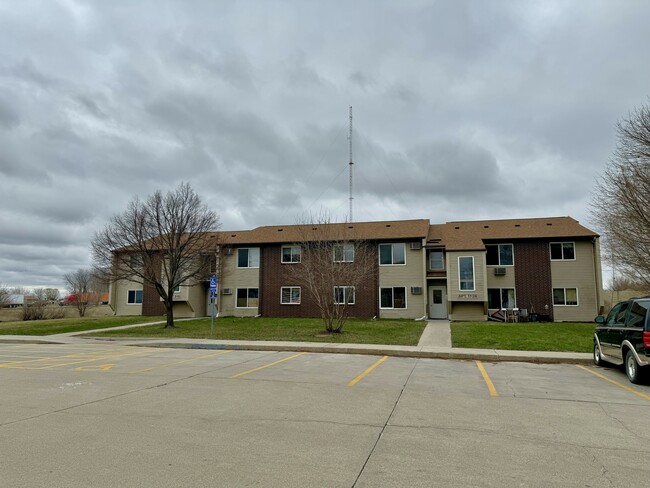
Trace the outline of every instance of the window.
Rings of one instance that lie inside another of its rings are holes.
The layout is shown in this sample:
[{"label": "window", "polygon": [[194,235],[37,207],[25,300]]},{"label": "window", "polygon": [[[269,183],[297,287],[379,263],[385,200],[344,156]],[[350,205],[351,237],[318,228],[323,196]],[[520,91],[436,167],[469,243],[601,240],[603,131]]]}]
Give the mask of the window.
[{"label": "window", "polygon": [[486,264],[489,266],[514,266],[513,251],[513,244],[486,244]]},{"label": "window", "polygon": [[516,297],[514,288],[488,288],[488,309],[509,309],[516,308]]},{"label": "window", "polygon": [[259,268],[259,248],[239,248],[238,251],[238,268]]},{"label": "window", "polygon": [[128,294],[127,301],[128,304],[142,304],[143,302],[143,291],[141,290],[128,290]]},{"label": "window", "polygon": [[379,244],[379,255],[380,265],[405,265],[405,243],[396,243],[394,244]]},{"label": "window", "polygon": [[401,309],[406,308],[406,287],[381,287],[380,290],[380,308],[399,308]]},{"label": "window", "polygon": [[258,307],[259,301],[259,288],[237,288],[236,304],[236,308],[254,308]]},{"label": "window", "polygon": [[623,325],[626,312],[630,302],[622,302],[613,307],[609,313],[605,322],[605,325],[612,326],[619,325]]},{"label": "window", "polygon": [[301,300],[301,287],[281,287],[281,304],[300,304]]},{"label": "window", "polygon": [[429,256],[429,270],[445,270],[444,258],[444,254],[442,250],[431,250]]},{"label": "window", "polygon": [[344,304],[355,305],[355,287],[351,286],[335,286],[334,289],[334,304]]},{"label": "window", "polygon": [[301,263],[301,246],[283,246],[281,250],[282,254],[281,263]]},{"label": "window", "polygon": [[354,243],[344,243],[342,244],[334,244],[333,251],[333,262],[354,262]]},{"label": "window", "polygon": [[633,302],[630,308],[629,315],[626,326],[631,327],[641,328],[645,325],[648,308],[648,302]]},{"label": "window", "polygon": [[559,305],[578,306],[578,295],[577,288],[553,288],[553,305]]},{"label": "window", "polygon": [[459,289],[462,291],[475,291],[474,270],[474,256],[462,256],[458,258],[459,276]]},{"label": "window", "polygon": [[173,293],[175,294],[180,293],[180,285],[178,285],[173,289]]},{"label": "window", "polygon": [[575,242],[557,242],[555,243],[550,243],[550,248],[551,260],[575,260]]}]

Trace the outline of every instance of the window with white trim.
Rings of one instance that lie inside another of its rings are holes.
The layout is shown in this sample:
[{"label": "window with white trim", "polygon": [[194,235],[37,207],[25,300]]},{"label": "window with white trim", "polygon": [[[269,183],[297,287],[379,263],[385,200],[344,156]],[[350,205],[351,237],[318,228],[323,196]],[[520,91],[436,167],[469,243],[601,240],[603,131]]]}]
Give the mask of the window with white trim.
[{"label": "window with white trim", "polygon": [[254,308],[258,307],[259,303],[259,288],[237,288],[236,293],[236,308]]},{"label": "window with white trim", "polygon": [[142,304],[143,302],[143,290],[128,290],[127,295],[127,304]]},{"label": "window with white trim", "polygon": [[488,309],[509,309],[516,308],[516,296],[514,288],[487,288],[488,298]]},{"label": "window with white trim", "polygon": [[406,293],[406,287],[380,287],[380,308],[385,309],[402,309],[407,308]]},{"label": "window with white trim", "polygon": [[474,256],[459,256],[458,259],[459,285],[459,289],[462,291],[475,291],[474,259]]},{"label": "window with white trim", "polygon": [[405,243],[390,243],[388,244],[379,244],[379,265],[405,265]]},{"label": "window with white trim", "polygon": [[282,256],[280,261],[284,264],[299,263],[301,262],[301,247],[297,245],[295,246],[282,246],[281,253]]},{"label": "window with white trim", "polygon": [[281,287],[281,304],[286,304],[290,305],[292,304],[299,305],[301,302],[301,287]]},{"label": "window with white trim", "polygon": [[550,242],[550,250],[551,260],[575,260],[575,242]]},{"label": "window with white trim", "polygon": [[354,254],[355,250],[354,247],[354,243],[344,243],[340,244],[334,244],[333,249],[333,262],[354,262]]},{"label": "window with white trim", "polygon": [[353,305],[355,304],[355,286],[334,286],[334,303],[338,305],[344,304]]},{"label": "window with white trim", "polygon": [[259,248],[238,248],[238,268],[259,268],[260,252]]},{"label": "window with white trim", "polygon": [[429,256],[429,269],[431,270],[438,271],[445,270],[444,256],[444,252],[441,250],[431,250]]},{"label": "window with white trim", "polygon": [[491,266],[514,266],[513,248],[513,244],[486,244],[486,265]]},{"label": "window with white trim", "polygon": [[578,306],[578,292],[577,288],[553,288],[553,304],[563,306]]}]

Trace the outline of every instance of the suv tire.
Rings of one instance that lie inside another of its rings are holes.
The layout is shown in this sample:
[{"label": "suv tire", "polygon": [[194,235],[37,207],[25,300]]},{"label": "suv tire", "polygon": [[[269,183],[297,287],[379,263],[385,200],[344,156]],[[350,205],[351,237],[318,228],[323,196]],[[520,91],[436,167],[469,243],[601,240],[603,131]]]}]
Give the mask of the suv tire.
[{"label": "suv tire", "polygon": [[641,381],[641,369],[638,364],[631,350],[628,350],[625,359],[624,367],[628,378],[631,383],[635,384],[639,384]]},{"label": "suv tire", "polygon": [[595,340],[594,342],[593,357],[593,361],[596,366],[604,366],[605,362],[602,358],[600,349],[598,344]]}]

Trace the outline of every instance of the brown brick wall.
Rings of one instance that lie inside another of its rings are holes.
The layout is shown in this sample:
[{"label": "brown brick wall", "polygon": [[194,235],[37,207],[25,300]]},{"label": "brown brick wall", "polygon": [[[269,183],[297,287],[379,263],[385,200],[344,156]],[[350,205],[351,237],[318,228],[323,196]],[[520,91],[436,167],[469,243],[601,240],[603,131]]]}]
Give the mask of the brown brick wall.
[{"label": "brown brick wall", "polygon": [[[144,283],[143,292],[142,315],[145,316],[157,316],[166,314],[165,308],[160,298],[160,296],[153,285],[149,283]],[[159,256],[153,260],[153,265],[156,269],[160,269],[161,265],[160,256]]]},{"label": "brown brick wall", "polygon": [[[284,305],[280,303],[281,299],[280,295],[282,286],[300,286],[287,274],[287,267],[291,266],[298,267],[303,266],[299,263],[293,264],[281,264],[281,246],[262,246],[260,254],[260,298],[259,311],[263,316],[282,317],[320,317],[320,312],[304,286],[301,287],[301,305]],[[378,265],[375,271],[365,286],[360,286],[355,289],[355,305],[349,305],[350,317],[371,318],[378,315]],[[376,255],[373,262],[377,262]],[[376,248],[372,252],[376,253]]]},{"label": "brown brick wall", "polygon": [[[529,315],[533,306],[535,313],[542,315],[548,314],[553,321],[553,310],[552,287],[550,254],[548,242],[542,241],[533,242],[514,242],[515,268],[515,282],[518,307],[528,309]],[[545,305],[549,305],[548,311],[544,310]]]}]

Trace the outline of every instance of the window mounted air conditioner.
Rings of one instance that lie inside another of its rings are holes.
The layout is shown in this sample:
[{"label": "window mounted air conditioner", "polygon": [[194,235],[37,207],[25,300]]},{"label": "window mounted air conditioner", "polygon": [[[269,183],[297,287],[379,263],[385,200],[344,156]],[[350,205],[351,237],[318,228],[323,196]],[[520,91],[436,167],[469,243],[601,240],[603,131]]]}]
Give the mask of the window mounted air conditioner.
[{"label": "window mounted air conditioner", "polygon": [[494,275],[497,276],[505,276],[506,274],[506,268],[500,267],[496,268],[494,268]]},{"label": "window mounted air conditioner", "polygon": [[222,294],[225,295],[231,295],[232,293],[232,292],[231,288],[223,288],[222,290]]},{"label": "window mounted air conditioner", "polygon": [[420,250],[422,245],[421,242],[417,241],[419,242],[410,242],[410,249],[413,250]]},{"label": "window mounted air conditioner", "polygon": [[414,295],[421,295],[422,293],[422,287],[411,287],[411,294]]}]

